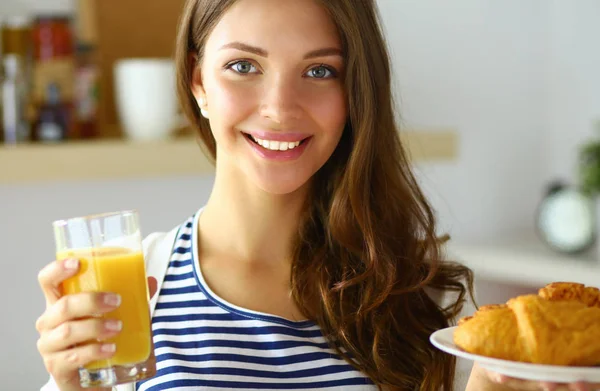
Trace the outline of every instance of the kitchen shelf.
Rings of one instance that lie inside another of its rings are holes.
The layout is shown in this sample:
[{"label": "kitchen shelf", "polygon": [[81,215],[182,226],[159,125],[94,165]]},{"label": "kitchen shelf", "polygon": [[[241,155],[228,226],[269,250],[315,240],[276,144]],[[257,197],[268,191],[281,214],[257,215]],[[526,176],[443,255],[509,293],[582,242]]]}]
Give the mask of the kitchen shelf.
[{"label": "kitchen shelf", "polygon": [[[215,170],[193,137],[183,137],[155,142],[134,142],[117,139],[97,140],[85,142],[69,142],[53,145],[25,144],[12,147],[6,146],[0,147],[0,184],[9,184],[38,182],[155,177],[161,177],[179,175],[212,174]],[[418,131],[404,131],[402,137],[413,162],[434,161],[451,161],[458,156],[458,134],[452,130]]]},{"label": "kitchen shelf", "polygon": [[532,238],[526,241],[522,240],[506,241],[489,244],[448,244],[447,252],[450,259],[458,261],[473,269],[476,278],[495,282],[520,284],[535,287],[541,287],[551,282],[560,281],[579,282],[587,285],[600,286],[600,256],[595,248],[584,254],[576,256],[563,255],[555,252],[546,247],[541,241]]}]

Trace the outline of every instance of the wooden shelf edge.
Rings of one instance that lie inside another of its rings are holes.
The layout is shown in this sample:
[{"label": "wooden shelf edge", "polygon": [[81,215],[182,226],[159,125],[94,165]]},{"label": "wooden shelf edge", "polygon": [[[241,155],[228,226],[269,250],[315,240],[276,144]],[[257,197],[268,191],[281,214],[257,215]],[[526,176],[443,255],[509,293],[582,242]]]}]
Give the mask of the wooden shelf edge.
[{"label": "wooden shelf edge", "polygon": [[435,130],[411,130],[401,132],[401,139],[411,161],[415,163],[428,162],[448,162],[457,161],[459,154],[459,140],[458,131],[451,129],[437,129]]},{"label": "wooden shelf edge", "polygon": [[191,137],[158,142],[130,142],[119,140],[99,140],[91,142],[71,142],[53,145],[28,145],[13,147],[6,147],[0,150],[0,183],[6,184],[57,181],[67,181],[159,177],[213,172],[212,165],[204,155],[199,145]]},{"label": "wooden shelf edge", "polygon": [[545,248],[542,244],[533,242],[529,244],[518,244],[502,243],[491,245],[481,245],[449,244],[447,250],[450,259],[458,261],[469,267],[474,271],[476,278],[492,281],[507,283],[520,283],[540,288],[551,282],[560,281],[576,282],[597,287],[600,274],[600,262],[595,257],[595,253],[585,254],[581,256],[567,256],[555,253]]},{"label": "wooden shelf edge", "polygon": [[[209,175],[214,173],[214,168],[194,139],[190,137],[153,142],[134,142],[119,140],[99,140],[87,142],[71,142],[53,145],[40,145],[32,144],[0,147],[0,184],[10,184],[40,182],[160,177],[184,175]],[[404,131],[402,137],[412,162],[435,161],[447,161],[456,159],[458,155],[458,138],[456,132],[451,130],[440,131]]]}]

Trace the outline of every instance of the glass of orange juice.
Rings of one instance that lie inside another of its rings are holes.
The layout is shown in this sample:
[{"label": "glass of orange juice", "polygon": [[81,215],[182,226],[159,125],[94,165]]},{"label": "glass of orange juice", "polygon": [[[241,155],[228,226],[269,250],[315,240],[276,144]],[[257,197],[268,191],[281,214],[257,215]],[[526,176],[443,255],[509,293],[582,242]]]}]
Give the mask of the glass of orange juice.
[{"label": "glass of orange juice", "polygon": [[79,370],[81,387],[110,387],[120,384],[133,382],[153,376],[156,370],[152,344],[152,338],[149,308],[149,298],[138,213],[134,211],[117,212],[60,220],[53,223],[57,256],[59,260],[70,258],[80,259],[80,269],[78,274],[64,281],[61,287],[64,295],[86,292],[112,292],[121,295],[121,305],[115,311],[98,316],[103,318],[120,319],[123,323],[122,331],[115,337],[102,342],[116,343],[116,352],[111,359],[94,362]]}]

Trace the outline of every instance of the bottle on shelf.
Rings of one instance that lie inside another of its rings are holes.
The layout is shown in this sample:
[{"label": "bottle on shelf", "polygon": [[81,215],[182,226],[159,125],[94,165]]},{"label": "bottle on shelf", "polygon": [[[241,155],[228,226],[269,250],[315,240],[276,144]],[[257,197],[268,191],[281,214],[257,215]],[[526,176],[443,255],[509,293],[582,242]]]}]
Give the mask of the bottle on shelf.
[{"label": "bottle on shelf", "polygon": [[73,137],[74,123],[74,117],[73,113],[75,94],[75,51],[71,15],[51,14],[37,14],[34,20],[32,31],[34,60],[33,75],[33,97],[35,105],[33,140],[41,142],[61,142]]},{"label": "bottle on shelf", "polygon": [[61,96],[61,91],[58,83],[48,83],[46,91],[46,100],[38,109],[38,117],[35,123],[33,133],[33,140],[42,143],[54,143],[66,141],[69,134],[70,114],[70,109],[67,104],[63,103]]},{"label": "bottle on shelf", "polygon": [[74,32],[76,65],[75,66],[75,99],[74,103],[75,109],[75,137],[82,139],[94,138],[99,136],[99,111],[100,87],[98,49],[97,0],[75,0]]},{"label": "bottle on shelf", "polygon": [[23,68],[20,56],[13,54],[4,55],[3,62],[2,95],[2,114],[3,142],[6,144],[15,144],[29,141],[30,137],[30,125],[27,119],[27,112],[28,106],[27,99],[28,95],[26,79],[23,74]]},{"label": "bottle on shelf", "polygon": [[95,47],[91,45],[81,43],[77,45],[76,59],[77,57],[76,68],[75,99],[75,115],[76,137],[82,139],[90,139],[98,136],[98,114],[99,92],[99,78],[98,69],[95,57]]},{"label": "bottle on shelf", "polygon": [[[5,61],[0,61],[0,78],[6,86],[7,102],[6,107],[2,102],[4,93],[0,91],[0,143],[6,143],[13,144],[17,142],[27,141],[29,134],[30,125],[32,121],[33,103],[31,98],[32,84],[32,64],[33,48],[31,19],[25,16],[12,16],[3,19],[0,24],[0,33],[2,54],[8,62],[8,73],[4,73]],[[21,123],[21,117],[25,114],[25,125],[16,125],[17,118]],[[5,129],[5,122],[12,122],[11,126]],[[3,73],[7,78],[2,77]]]}]

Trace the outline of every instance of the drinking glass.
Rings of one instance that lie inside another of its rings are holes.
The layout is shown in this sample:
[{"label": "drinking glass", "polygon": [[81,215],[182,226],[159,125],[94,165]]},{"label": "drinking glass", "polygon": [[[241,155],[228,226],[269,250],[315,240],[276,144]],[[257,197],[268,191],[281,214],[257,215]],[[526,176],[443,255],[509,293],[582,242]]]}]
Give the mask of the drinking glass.
[{"label": "drinking glass", "polygon": [[[155,359],[153,352],[148,290],[138,213],[134,211],[122,211],[60,220],[53,223],[57,259],[77,258],[80,263],[79,273],[62,283],[62,291],[64,295],[86,292],[111,292],[121,295],[121,304],[115,311],[96,316],[101,318],[122,320],[122,331],[115,337],[102,342],[116,344],[116,352],[110,359],[93,362],[79,369],[81,387],[107,387],[133,382],[153,376],[156,372]],[[96,343],[99,341],[90,341],[86,343]]]}]

